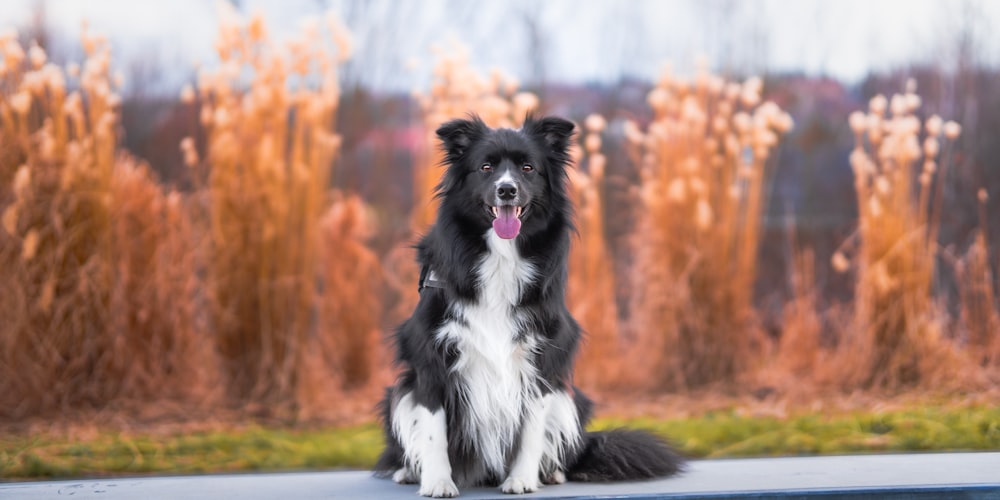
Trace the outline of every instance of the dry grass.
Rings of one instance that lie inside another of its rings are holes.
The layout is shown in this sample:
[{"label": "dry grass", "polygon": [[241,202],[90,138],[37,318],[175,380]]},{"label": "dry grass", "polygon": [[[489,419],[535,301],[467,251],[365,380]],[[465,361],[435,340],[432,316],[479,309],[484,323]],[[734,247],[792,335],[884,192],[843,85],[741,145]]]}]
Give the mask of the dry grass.
[{"label": "dry grass", "polygon": [[[349,55],[349,39],[336,18],[328,17],[323,27],[317,21],[304,24],[301,37],[281,46],[269,38],[262,17],[242,18],[227,4],[222,4],[220,34],[216,46],[221,62],[217,69],[200,73],[196,98],[207,134],[205,161],[209,241],[207,276],[211,317],[230,397],[264,414],[301,411],[305,369],[321,369],[327,364],[306,362],[306,358],[331,346],[316,325],[316,313],[321,301],[317,285],[322,263],[328,276],[334,276],[355,265],[354,258],[370,260],[370,256],[351,253],[354,235],[327,231],[328,243],[341,244],[351,254],[321,260],[319,223],[328,204],[329,178],[341,138],[335,133],[335,118],[340,96],[336,66]],[[349,307],[338,312],[358,316],[352,326],[362,329],[354,335],[368,336],[378,318],[360,316],[377,312],[368,307],[354,310]],[[190,163],[197,167],[198,155],[190,141],[182,145]],[[350,319],[321,314],[326,325],[344,326]],[[363,382],[367,375],[354,370],[344,382]],[[328,286],[329,296],[344,296],[336,293],[339,283]],[[186,89],[182,97],[194,99],[194,92]],[[361,296],[357,301],[370,301],[369,296]]]},{"label": "dry grass", "polygon": [[205,342],[207,328],[196,306],[200,285],[194,277],[197,267],[195,256],[193,222],[181,196],[175,192],[164,195],[160,186],[152,182],[147,167],[123,157],[117,164],[111,187],[115,204],[111,214],[111,261],[114,265],[107,320],[109,332],[116,339],[111,352],[103,354],[117,365],[128,396],[144,403],[161,399],[182,401],[186,393],[199,398],[201,403],[211,404],[219,399],[221,392],[218,386],[218,360],[210,342]]},{"label": "dry grass", "polygon": [[190,249],[177,244],[188,236],[189,226],[176,194],[165,195],[142,164],[117,152],[117,79],[110,73],[110,49],[102,39],[84,34],[85,63],[62,68],[47,62],[44,50],[34,45],[25,52],[11,33],[0,39],[3,54],[0,105],[0,139],[4,152],[0,159],[3,232],[0,236],[0,351],[3,355],[0,371],[6,389],[0,393],[0,417],[10,418],[153,401],[205,401],[211,398],[211,347],[199,341],[202,334],[192,308],[192,255]]},{"label": "dry grass", "polygon": [[934,115],[922,124],[915,114],[920,105],[920,99],[911,87],[906,93],[894,95],[890,101],[880,95],[871,100],[869,113],[855,112],[849,119],[856,138],[856,146],[849,160],[854,171],[860,221],[857,235],[834,258],[833,265],[841,271],[848,270],[852,259],[856,273],[853,321],[840,340],[836,370],[830,370],[837,382],[848,387],[896,388],[921,385],[936,386],[956,382],[963,362],[952,343],[944,338],[945,313],[932,295],[935,264],[938,251],[937,236],[941,210],[941,183],[934,180],[939,169],[948,163],[938,163],[941,139],[954,140],[960,128],[955,122],[944,123]]},{"label": "dry grass", "polygon": [[811,250],[796,252],[792,269],[792,298],[785,306],[783,311],[781,336],[778,342],[775,363],[771,366],[781,373],[789,375],[799,381],[811,379],[821,355],[820,342],[822,331],[822,319],[818,311],[818,293],[816,285],[814,255]]},{"label": "dry grass", "polygon": [[0,328],[1,374],[12,389],[0,395],[1,417],[9,418],[179,401],[186,412],[195,404],[232,404],[258,415],[313,418],[354,409],[335,402],[344,390],[368,400],[385,360],[378,347],[381,282],[378,260],[364,244],[371,232],[361,200],[329,191],[330,173],[339,143],[335,121],[339,97],[336,68],[349,51],[349,39],[335,18],[326,19],[330,40],[322,40],[319,23],[305,23],[302,37],[282,49],[270,40],[261,18],[243,19],[223,3],[218,69],[201,73],[197,87],[185,88],[180,99],[199,108],[204,132],[180,143],[186,163],[196,171],[196,191],[188,196],[164,192],[143,164],[118,152],[117,80],[111,73],[110,49],[102,39],[85,35],[86,63],[64,69],[45,63],[44,51],[36,47],[24,51],[10,34],[0,41],[3,55],[0,168],[3,233],[0,237],[0,308],[5,320]]},{"label": "dry grass", "polygon": [[[165,192],[142,162],[121,153],[117,87],[107,43],[85,34],[86,62],[62,68],[48,63],[40,47],[21,47],[13,34],[0,35],[0,375],[0,420],[78,412],[163,407],[306,419],[327,419],[370,412],[376,389],[392,376],[388,355],[379,341],[383,315],[400,320],[415,304],[417,272],[409,244],[433,222],[437,207],[432,195],[443,171],[435,130],[446,120],[476,113],[492,126],[516,126],[541,103],[496,71],[485,78],[470,65],[467,52],[439,50],[429,91],[416,93],[427,138],[413,169],[415,196],[411,237],[381,262],[367,244],[375,229],[363,199],[329,188],[339,146],[337,69],[351,43],[337,21],[305,23],[300,38],[282,46],[271,40],[261,17],[244,19],[225,7],[217,49],[221,62],[182,92],[181,101],[199,110],[201,128],[180,144],[196,186],[187,194]],[[960,128],[933,116],[921,124],[915,92],[872,100],[870,112],[851,115],[858,144],[850,159],[855,172],[860,216],[858,233],[836,255],[832,265],[856,275],[856,292],[848,313],[818,310],[813,258],[807,250],[798,255],[781,337],[772,347],[760,332],[752,300],[772,149],[792,122],[775,104],[761,103],[762,81],[728,82],[701,69],[690,83],[665,75],[647,96],[655,118],[645,129],[625,128],[632,159],[640,168],[632,276],[614,276],[606,238],[604,120],[596,115],[586,120],[570,181],[580,231],[570,254],[569,307],[587,332],[576,382],[591,389],[627,385],[689,397],[725,384],[746,387],[755,382],[742,376],[765,363],[773,381],[885,393],[903,389],[980,387],[982,367],[1000,366],[1000,316],[984,230],[965,254],[952,258],[960,286],[960,315],[953,335],[944,310],[932,294],[942,197],[938,173],[950,158],[941,143],[955,138]],[[633,289],[627,322],[621,324],[615,300],[616,279]],[[826,324],[841,333],[834,347],[819,341]],[[400,299],[398,308],[385,311],[386,283]],[[980,220],[986,220],[985,191],[980,196]]]},{"label": "dry grass", "polygon": [[997,302],[995,290],[996,282],[990,265],[986,231],[987,223],[986,208],[987,192],[982,188],[977,194],[980,226],[974,236],[974,241],[966,253],[962,258],[951,258],[959,285],[960,309],[958,325],[959,341],[964,343],[972,356],[974,361],[985,367],[995,367],[1000,365],[1000,312],[997,308]]},{"label": "dry grass", "polygon": [[759,358],[760,338],[751,304],[762,211],[766,201],[767,159],[780,134],[791,128],[791,118],[772,103],[759,103],[763,83],[754,77],[742,84],[730,83],[701,69],[691,83],[664,75],[647,97],[655,117],[644,133],[633,125],[627,132],[634,160],[641,166],[639,222],[635,240],[634,291],[631,324],[635,362],[651,371],[641,379],[650,381],[650,388],[675,390],[734,380]]},{"label": "dry grass", "polygon": [[623,347],[619,329],[619,317],[615,295],[615,280],[610,252],[607,245],[604,221],[604,175],[607,159],[601,152],[601,134],[606,127],[606,120],[598,115],[591,115],[584,122],[583,148],[576,150],[578,168],[569,170],[570,190],[576,213],[576,222],[580,237],[574,239],[570,254],[567,298],[571,312],[585,332],[575,376],[577,384],[585,388],[607,389],[621,383]]},{"label": "dry grass", "polygon": [[340,420],[370,413],[381,390],[392,379],[391,356],[382,340],[381,323],[383,315],[382,295],[384,284],[384,273],[376,254],[365,244],[374,229],[366,206],[358,196],[335,193],[332,203],[321,219],[319,229],[321,236],[321,290],[317,312],[319,323],[316,337],[304,346],[304,363],[300,370],[302,378],[297,388],[299,415],[302,419]]}]

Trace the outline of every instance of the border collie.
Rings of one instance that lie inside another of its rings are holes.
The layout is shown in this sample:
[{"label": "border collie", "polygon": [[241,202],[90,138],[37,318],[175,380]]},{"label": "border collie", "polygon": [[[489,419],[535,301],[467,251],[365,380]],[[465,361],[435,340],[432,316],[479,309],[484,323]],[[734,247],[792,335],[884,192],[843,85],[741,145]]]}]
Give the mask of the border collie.
[{"label": "border collie", "polygon": [[572,364],[582,332],[565,305],[568,254],[573,227],[571,206],[567,193],[568,149],[575,125],[559,117],[527,118],[521,129],[490,129],[478,117],[447,122],[436,131],[443,144],[447,169],[437,190],[440,206],[435,224],[416,246],[421,272],[419,301],[411,317],[396,330],[395,340],[401,376],[380,405],[387,445],[376,466],[376,474],[403,483],[419,483],[420,496],[457,497],[459,486],[498,486],[505,493],[534,493],[542,483],[647,479],[675,474],[683,467],[683,459],[662,440],[641,431],[584,432],[593,405],[572,383]]}]

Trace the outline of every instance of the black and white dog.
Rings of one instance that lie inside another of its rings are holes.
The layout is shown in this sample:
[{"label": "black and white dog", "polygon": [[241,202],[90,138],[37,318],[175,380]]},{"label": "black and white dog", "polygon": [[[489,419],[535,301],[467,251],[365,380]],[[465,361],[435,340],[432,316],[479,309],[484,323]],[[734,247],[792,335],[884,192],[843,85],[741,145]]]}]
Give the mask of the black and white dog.
[{"label": "black and white dog", "polygon": [[400,483],[418,483],[421,496],[455,497],[459,486],[499,485],[506,494],[538,491],[542,482],[631,480],[666,476],[679,472],[684,460],[659,438],[637,431],[584,432],[593,404],[572,385],[572,364],[581,334],[565,303],[568,252],[573,228],[571,204],[567,194],[568,150],[574,129],[573,123],[556,117],[528,118],[520,129],[491,129],[478,118],[450,121],[436,130],[445,150],[447,170],[437,190],[440,206],[435,224],[416,246],[421,269],[420,300],[411,317],[396,331],[397,359],[404,371],[381,405],[387,444],[375,471]]}]

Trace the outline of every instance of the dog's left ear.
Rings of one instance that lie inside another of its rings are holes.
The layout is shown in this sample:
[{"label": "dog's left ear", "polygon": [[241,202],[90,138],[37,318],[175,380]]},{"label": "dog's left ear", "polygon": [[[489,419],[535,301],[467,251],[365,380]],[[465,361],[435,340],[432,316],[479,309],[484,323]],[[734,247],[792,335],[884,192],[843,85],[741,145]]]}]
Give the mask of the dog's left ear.
[{"label": "dog's left ear", "polygon": [[575,126],[572,122],[558,117],[545,117],[537,120],[530,117],[525,120],[523,128],[525,132],[543,141],[552,153],[559,155],[565,155],[574,132]]}]

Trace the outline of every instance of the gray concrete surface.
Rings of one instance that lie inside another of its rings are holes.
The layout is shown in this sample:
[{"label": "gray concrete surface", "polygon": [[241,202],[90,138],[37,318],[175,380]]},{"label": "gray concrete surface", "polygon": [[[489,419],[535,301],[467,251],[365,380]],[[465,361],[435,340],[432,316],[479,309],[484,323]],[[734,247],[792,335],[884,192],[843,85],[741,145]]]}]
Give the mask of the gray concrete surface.
[{"label": "gray concrete surface", "polygon": [[[1000,498],[1000,453],[941,453],[936,454],[878,455],[770,458],[692,461],[687,472],[676,478],[645,482],[602,484],[571,483],[547,487],[525,498],[608,498],[631,499],[664,498],[802,498],[807,497],[838,498]],[[417,487],[374,478],[366,471],[217,475],[60,481],[25,483],[0,483],[0,500],[17,500],[61,498],[86,499],[239,499],[243,500],[359,498],[374,499],[415,499]],[[460,498],[513,498],[489,487],[462,490]]]}]

